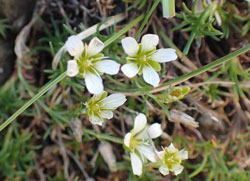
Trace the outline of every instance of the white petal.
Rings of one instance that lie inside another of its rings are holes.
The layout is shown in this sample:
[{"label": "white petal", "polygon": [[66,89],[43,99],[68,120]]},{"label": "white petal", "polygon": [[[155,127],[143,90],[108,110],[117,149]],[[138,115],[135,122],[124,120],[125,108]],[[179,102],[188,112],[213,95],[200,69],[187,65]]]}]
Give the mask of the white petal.
[{"label": "white petal", "polygon": [[113,112],[111,111],[102,111],[101,113],[101,117],[106,118],[104,119],[109,119],[113,118]]},{"label": "white petal", "polygon": [[120,64],[119,64],[116,62],[112,60],[102,60],[104,61],[100,61],[96,63],[96,67],[98,71],[111,75],[114,75],[118,73],[119,72]]},{"label": "white petal", "polygon": [[160,173],[165,176],[166,175],[170,174],[169,173],[169,169],[167,167],[163,166],[162,165],[159,169]]},{"label": "white petal", "polygon": [[182,151],[179,151],[177,155],[178,157],[179,158],[183,160],[188,159],[188,152],[184,150],[180,150]]},{"label": "white petal", "polygon": [[128,56],[132,56],[136,55],[137,51],[138,53],[139,47],[139,46],[137,42],[134,38],[130,37],[127,37],[121,40],[122,46],[126,54],[130,55]]},{"label": "white petal", "polygon": [[173,153],[178,151],[178,149],[176,149],[174,145],[171,143],[168,147],[168,151],[173,152]]},{"label": "white petal", "polygon": [[70,55],[76,57],[80,56],[84,49],[84,45],[81,39],[77,36],[73,35],[74,36],[70,36],[66,42],[65,45],[66,50],[67,50]]},{"label": "white petal", "polygon": [[102,103],[102,108],[104,109],[108,109],[113,110],[122,105],[126,102],[126,98],[125,95],[124,95],[120,93],[115,93],[117,94],[112,94],[102,100],[101,105]]},{"label": "white petal", "polygon": [[143,78],[145,81],[146,82],[151,85],[155,87],[157,87],[159,85],[160,79],[158,74],[151,66],[147,66],[143,68]]},{"label": "white petal", "polygon": [[142,46],[142,50],[145,51],[149,51],[155,49],[159,42],[159,38],[158,35],[152,34],[147,34],[143,36],[141,42]]},{"label": "white petal", "polygon": [[177,175],[181,173],[183,171],[184,167],[182,165],[178,164],[173,166],[174,174]]},{"label": "white petal", "polygon": [[138,72],[139,70],[138,66],[134,63],[129,63],[127,64],[126,64],[121,67],[122,72],[128,77],[131,78],[135,76]]},{"label": "white petal", "polygon": [[159,123],[155,123],[151,125],[150,125],[148,129],[148,133],[151,139],[152,138],[153,139],[159,137],[163,132],[161,128],[161,125]]},{"label": "white petal", "polygon": [[147,119],[145,115],[141,113],[137,115],[135,119],[134,126],[133,131],[132,129],[133,134],[136,134],[143,130],[146,126],[147,122]]},{"label": "white petal", "polygon": [[93,94],[101,94],[99,93],[103,92],[103,85],[101,77],[92,73],[87,73],[85,77],[85,80],[86,86],[89,92]]},{"label": "white petal", "polygon": [[134,174],[140,176],[142,173],[142,162],[138,155],[134,153],[130,153],[131,161],[132,169]]},{"label": "white petal", "polygon": [[141,146],[137,146],[138,151],[143,155],[150,161],[152,162],[156,162],[156,153],[153,148],[154,147],[150,146],[140,145]]},{"label": "white petal", "polygon": [[127,133],[124,138],[124,145],[128,147],[130,147],[130,142],[132,134],[131,133]]},{"label": "white petal", "polygon": [[149,139],[149,135],[147,129],[144,129],[136,135],[136,138],[141,139]]},{"label": "white petal", "polygon": [[101,40],[96,37],[94,38],[93,38],[90,42],[88,46],[88,49],[87,53],[90,57],[91,56],[95,55],[101,52],[104,48],[104,44]]},{"label": "white petal", "polygon": [[155,61],[163,63],[163,62],[167,62],[172,61],[177,59],[177,57],[176,50],[174,49],[169,48],[165,49],[160,49],[155,52],[152,56],[152,59]]},{"label": "white petal", "polygon": [[103,122],[103,120],[99,117],[95,116],[91,116],[90,115],[89,120],[92,124],[102,126]]},{"label": "white petal", "polygon": [[163,159],[164,157],[165,151],[157,151],[157,154],[160,159]]},{"label": "white petal", "polygon": [[67,76],[72,77],[76,76],[79,72],[78,65],[76,60],[69,60],[67,63],[67,71],[66,72]]}]

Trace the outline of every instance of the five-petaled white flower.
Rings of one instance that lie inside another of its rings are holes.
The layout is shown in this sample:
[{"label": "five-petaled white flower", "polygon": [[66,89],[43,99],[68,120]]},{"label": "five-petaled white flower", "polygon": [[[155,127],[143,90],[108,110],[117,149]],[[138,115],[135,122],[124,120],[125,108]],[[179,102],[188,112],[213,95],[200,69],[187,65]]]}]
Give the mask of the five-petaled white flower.
[{"label": "five-petaled white flower", "polygon": [[175,60],[177,59],[176,51],[172,48],[160,49],[157,50],[156,47],[159,43],[159,39],[158,35],[152,34],[147,34],[143,36],[140,44],[137,43],[135,39],[131,37],[127,37],[123,39],[122,40],[121,42],[124,50],[128,57],[126,58],[128,63],[122,66],[121,69],[124,74],[128,77],[131,78],[138,74],[143,75],[143,79],[149,84],[155,87],[159,86],[160,79],[158,74],[157,71],[160,71],[161,67],[159,63],[163,63]]},{"label": "five-petaled white flower", "polygon": [[159,160],[157,161],[159,165],[159,169],[160,173],[164,175],[168,175],[170,171],[175,173],[173,174],[177,175],[180,174],[183,170],[184,167],[181,164],[182,160],[188,159],[188,152],[184,150],[179,151],[179,150],[175,148],[173,144],[171,143],[169,147],[163,148],[163,151],[157,152],[158,158]]},{"label": "five-petaled white flower", "polygon": [[102,92],[101,94],[95,95],[86,102],[86,113],[89,117],[90,122],[93,124],[102,125],[105,119],[110,119],[113,117],[113,113],[112,111],[116,109],[118,107],[122,105],[126,102],[126,98],[123,94],[119,93],[112,94],[108,96],[107,92]]},{"label": "five-petaled white flower", "polygon": [[104,90],[102,80],[100,76],[104,73],[112,75],[117,74],[121,65],[115,62],[116,61],[106,59],[101,52],[104,48],[104,43],[96,37],[92,39],[88,45],[83,43],[81,39],[77,36],[74,35],[69,37],[65,44],[65,47],[69,54],[75,58],[68,61],[67,68],[67,74],[70,78],[78,75],[85,79],[85,83],[87,88],[90,93],[95,94],[99,94]]},{"label": "five-petaled white flower", "polygon": [[124,140],[124,144],[130,153],[131,162],[133,173],[136,175],[141,175],[142,173],[142,168],[143,164],[146,160],[147,159],[152,162],[156,161],[157,157],[152,141],[152,139],[159,137],[162,133],[161,125],[157,123],[155,123],[151,125],[147,125],[147,120],[145,115],[141,113],[135,118],[134,127],[130,132],[125,135]]}]

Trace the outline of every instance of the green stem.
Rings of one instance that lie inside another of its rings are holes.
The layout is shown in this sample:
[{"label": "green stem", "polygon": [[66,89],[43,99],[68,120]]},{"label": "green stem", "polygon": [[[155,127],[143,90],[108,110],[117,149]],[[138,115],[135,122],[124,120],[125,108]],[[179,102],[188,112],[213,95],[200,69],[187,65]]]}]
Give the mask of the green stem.
[{"label": "green stem", "polygon": [[244,47],[229,54],[223,57],[216,60],[211,63],[204,66],[189,73],[185,74],[181,76],[171,80],[165,83],[164,86],[170,85],[173,84],[180,83],[189,79],[193,77],[203,73],[220,65],[248,51],[250,51],[250,45],[248,45]]},{"label": "green stem", "polygon": [[142,15],[141,15],[135,19],[121,30],[117,33],[115,34],[110,38],[104,42],[105,47],[106,47],[117,39],[128,31],[143,19],[144,15],[143,13]]},{"label": "green stem", "polygon": [[196,33],[192,32],[185,47],[183,51],[183,54],[186,55],[188,54],[190,48],[192,43],[196,36]]},{"label": "green stem", "polygon": [[177,52],[177,54],[182,61],[189,67],[193,69],[197,69],[196,65],[184,55],[182,51],[173,43],[169,37],[168,39],[168,36],[161,30],[159,33],[160,36],[168,46],[176,50]]},{"label": "green stem", "polygon": [[41,89],[38,93],[27,102],[19,109],[10,117],[4,122],[0,125],[0,131],[1,131],[7,126],[14,120],[23,112],[30,106],[35,102],[43,95],[54,86],[66,77],[66,72],[63,73],[55,79],[51,81],[42,88]]},{"label": "green stem", "polygon": [[154,3],[148,13],[146,13],[145,17],[142,23],[135,36],[136,38],[140,38],[138,37],[142,34],[141,33],[146,25],[149,21],[150,18],[160,2],[160,0],[155,0]]},{"label": "green stem", "polygon": [[208,159],[208,155],[206,152],[203,160],[199,167],[187,177],[191,178],[199,174],[204,168]]},{"label": "green stem", "polygon": [[122,144],[123,144],[123,139],[109,135],[102,133],[98,133],[92,130],[85,128],[83,128],[83,132],[93,136],[100,140],[107,140],[115,143]]}]

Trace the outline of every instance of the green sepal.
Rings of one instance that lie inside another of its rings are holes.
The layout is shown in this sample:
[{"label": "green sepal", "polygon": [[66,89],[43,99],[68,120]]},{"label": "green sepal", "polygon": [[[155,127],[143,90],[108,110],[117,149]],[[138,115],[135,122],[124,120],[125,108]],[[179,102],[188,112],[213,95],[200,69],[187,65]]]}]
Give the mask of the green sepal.
[{"label": "green sepal", "polygon": [[159,63],[155,61],[151,60],[148,62],[150,66],[152,66],[155,71],[159,72],[161,69],[161,67]]}]

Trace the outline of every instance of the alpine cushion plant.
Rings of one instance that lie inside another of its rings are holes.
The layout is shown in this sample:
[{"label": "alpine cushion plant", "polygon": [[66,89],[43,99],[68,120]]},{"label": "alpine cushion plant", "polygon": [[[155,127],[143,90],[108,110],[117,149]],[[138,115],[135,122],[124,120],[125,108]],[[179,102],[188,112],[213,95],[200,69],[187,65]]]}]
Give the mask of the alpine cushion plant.
[{"label": "alpine cushion plant", "polygon": [[122,72],[128,77],[131,78],[138,74],[143,75],[143,79],[149,84],[155,87],[159,86],[160,80],[159,76],[157,72],[161,70],[161,67],[159,63],[163,63],[175,60],[177,59],[177,55],[175,49],[170,48],[162,49],[158,49],[157,51],[156,47],[159,43],[159,39],[158,35],[152,34],[147,34],[142,37],[141,42],[139,45],[136,40],[132,37],[127,37],[123,39],[121,41],[123,49],[128,56],[126,57],[127,63],[121,67]]},{"label": "alpine cushion plant", "polygon": [[126,102],[126,98],[123,94],[119,93],[112,94],[108,96],[107,92],[103,92],[95,96],[94,94],[92,98],[91,98],[85,103],[86,107],[86,114],[89,116],[89,120],[92,124],[96,124],[102,126],[103,123],[105,119],[110,119],[113,117],[113,113],[112,111],[116,109],[118,107],[122,105]]},{"label": "alpine cushion plant", "polygon": [[145,115],[141,113],[136,116],[133,129],[128,133],[125,135],[124,140],[124,144],[127,149],[130,153],[131,162],[133,173],[136,175],[141,175],[142,173],[143,164],[146,160],[146,159],[152,162],[156,162],[157,158],[153,143],[152,144],[152,139],[159,137],[163,132],[159,123],[155,123],[149,126],[147,124],[147,119]]},{"label": "alpine cushion plant", "polygon": [[176,149],[172,143],[171,143],[169,147],[163,148],[163,151],[157,152],[158,158],[157,164],[159,164],[159,169],[160,173],[164,175],[168,175],[170,171],[175,173],[173,174],[177,175],[180,174],[183,170],[184,167],[181,164],[182,160],[188,159],[188,152],[184,150],[179,151],[177,148]]},{"label": "alpine cushion plant", "polygon": [[67,66],[67,72],[66,72],[69,77],[73,77],[78,76],[85,79],[85,83],[87,88],[90,93],[95,94],[99,94],[104,91],[103,83],[101,77],[103,73],[114,75],[118,73],[120,66],[117,62],[107,59],[101,52],[105,46],[103,42],[96,37],[92,39],[88,45],[83,43],[81,39],[77,36],[73,35],[68,38],[65,45],[66,49],[70,55],[74,57],[74,59],[68,61]]},{"label": "alpine cushion plant", "polygon": [[[70,36],[64,47],[73,58],[68,59],[67,71],[65,72],[61,69],[52,76],[53,77],[59,72],[64,72],[48,83],[35,94],[29,89],[29,85],[24,87],[32,97],[31,99],[20,108],[9,118],[0,124],[0,131],[4,129],[29,107],[43,96],[47,98],[39,102],[44,110],[41,111],[46,117],[66,120],[75,116],[75,110],[69,113],[58,110],[51,110],[46,105],[50,99],[58,95],[58,91],[45,94],[60,82],[65,79],[66,75],[70,77],[77,77],[85,79],[85,84],[88,91],[95,95],[86,101],[86,113],[89,117],[91,123],[99,125],[103,125],[106,119],[111,119],[113,116],[113,111],[126,102],[126,97],[122,94],[118,93],[109,95],[103,91],[104,89],[101,77],[103,73],[113,75],[118,73],[120,65],[114,61],[108,58],[101,53],[104,47],[116,45],[115,41],[125,34],[137,24],[143,20],[135,36],[139,37],[144,28],[154,13],[160,0],[155,0],[152,5],[148,4],[149,9],[123,28],[118,30],[110,31],[113,35],[107,35],[107,39],[104,43],[97,38],[93,38],[88,45],[84,43],[79,37],[85,37],[86,33],[80,33],[79,36]],[[143,169],[148,169],[157,168],[164,176],[171,172],[177,175],[183,171],[182,161],[188,158],[187,152],[183,150],[179,151],[172,144],[161,151],[155,150],[161,145],[155,145],[152,139],[156,138],[162,134],[161,124],[156,123],[148,126],[145,114],[140,114],[135,118],[134,128],[126,135],[124,139],[104,133],[100,133],[90,129],[79,123],[79,129],[89,135],[94,136],[100,140],[110,141],[119,144],[123,144],[130,154],[133,172],[137,175],[141,175]],[[135,39],[131,37],[123,38],[122,45],[127,55],[127,64],[122,66],[122,70],[125,75],[129,77],[133,77],[138,74],[143,76],[143,78],[146,82],[155,87],[159,85],[160,81],[160,77],[157,73],[161,68],[160,63],[172,61],[178,58],[174,49],[161,49],[157,50],[159,39],[158,35],[148,34],[143,36],[140,43],[137,43]],[[146,104],[139,106],[135,105],[143,100],[147,100],[147,96],[150,98],[155,98],[157,104],[162,107],[162,103],[170,103],[181,99],[188,93],[189,88],[180,87],[171,89],[169,87],[178,84],[218,66],[244,53],[250,50],[250,46],[249,45],[240,49],[189,73],[179,76],[176,73],[176,78],[164,83],[161,87],[152,91],[148,89],[132,89],[123,79],[111,81],[116,85],[121,85],[120,90],[129,96],[146,96],[138,101],[129,101],[126,111],[132,113],[134,108],[138,109],[149,110]],[[81,97],[87,98],[89,95],[81,94],[77,91],[78,95],[68,96],[64,102],[64,96],[60,97],[56,103],[61,107],[68,107],[64,104],[70,103]],[[104,23],[103,22],[98,25],[91,27],[90,30],[99,31]],[[189,179],[193,175],[199,173],[202,167],[198,167],[197,170],[190,174]],[[77,114],[82,105],[76,103],[72,108],[76,108]],[[63,121],[63,127],[68,128],[67,121]],[[167,42],[169,46],[176,47],[171,41]],[[69,91],[59,88],[60,92],[69,93]],[[118,49],[112,48],[114,57]],[[115,88],[110,85],[110,92],[114,92]],[[64,175],[67,179],[68,174],[66,169]],[[166,36],[163,28],[160,32]],[[36,112],[36,109],[32,109],[28,112]],[[18,76],[22,82],[26,80]],[[118,123],[117,127],[119,132],[120,125]],[[50,133],[45,130],[45,134]],[[203,25],[210,26],[208,23]],[[59,50],[60,54],[64,51]],[[157,32],[158,28],[153,30]],[[71,150],[75,151],[73,146]],[[153,115],[161,115],[156,113]],[[119,152],[119,156],[123,152]],[[71,83],[72,86],[77,86]],[[123,123],[120,127],[123,128]],[[213,24],[213,17],[211,21]],[[112,25],[117,24],[113,22]],[[59,40],[62,38],[52,40]],[[165,93],[158,93],[163,91]],[[122,166],[121,169],[126,168]]]}]

